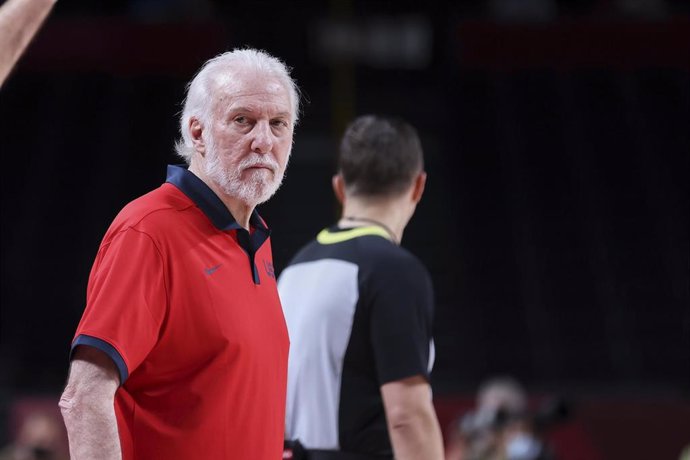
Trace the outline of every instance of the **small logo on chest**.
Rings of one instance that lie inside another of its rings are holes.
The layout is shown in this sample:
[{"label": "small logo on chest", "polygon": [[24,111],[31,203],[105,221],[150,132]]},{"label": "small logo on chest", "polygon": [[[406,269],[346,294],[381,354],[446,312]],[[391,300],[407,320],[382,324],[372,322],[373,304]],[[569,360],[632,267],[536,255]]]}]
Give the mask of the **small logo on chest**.
[{"label": "small logo on chest", "polygon": [[265,269],[267,275],[272,278],[275,279],[275,274],[274,267],[272,263],[265,260],[263,260],[263,262]]},{"label": "small logo on chest", "polygon": [[223,264],[219,264],[217,265],[209,268],[205,268],[204,270],[207,275],[211,275],[219,269],[222,265]]}]

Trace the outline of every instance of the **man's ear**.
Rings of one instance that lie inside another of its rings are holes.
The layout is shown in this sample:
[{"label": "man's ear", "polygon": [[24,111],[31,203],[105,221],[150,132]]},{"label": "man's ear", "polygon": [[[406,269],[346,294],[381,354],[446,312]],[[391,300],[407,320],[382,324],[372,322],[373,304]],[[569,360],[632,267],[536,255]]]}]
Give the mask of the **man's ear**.
[{"label": "man's ear", "polygon": [[345,196],[345,184],[343,178],[341,174],[337,174],[332,177],[332,186],[336,197],[340,204],[344,206]]},{"label": "man's ear", "polygon": [[205,153],[205,143],[203,137],[203,126],[199,120],[195,117],[191,117],[189,120],[188,126],[193,146],[197,152],[198,152],[203,156]]},{"label": "man's ear", "polygon": [[426,172],[422,171],[417,176],[414,181],[412,189],[412,196],[411,194],[412,199],[415,204],[419,202],[423,194],[425,187],[427,176]]}]

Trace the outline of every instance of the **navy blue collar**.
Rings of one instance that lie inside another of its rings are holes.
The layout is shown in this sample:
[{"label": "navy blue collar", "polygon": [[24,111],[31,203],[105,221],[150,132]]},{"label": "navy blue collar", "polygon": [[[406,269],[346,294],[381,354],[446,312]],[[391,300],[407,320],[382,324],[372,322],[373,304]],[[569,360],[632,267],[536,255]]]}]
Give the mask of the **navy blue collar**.
[{"label": "navy blue collar", "polygon": [[[200,179],[194,174],[187,170],[186,166],[168,165],[166,182],[175,186],[179,189],[194,202],[219,230],[239,230],[243,228],[234,218],[225,205],[215,193]],[[250,225],[255,228],[263,230],[267,233],[270,233],[268,229],[256,210],[255,209],[250,217]]]}]

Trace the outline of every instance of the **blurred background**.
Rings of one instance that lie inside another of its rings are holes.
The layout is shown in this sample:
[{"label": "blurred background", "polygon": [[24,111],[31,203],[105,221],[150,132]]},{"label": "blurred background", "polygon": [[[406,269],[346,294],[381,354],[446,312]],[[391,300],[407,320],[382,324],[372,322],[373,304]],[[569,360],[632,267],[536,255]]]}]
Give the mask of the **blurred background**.
[{"label": "blurred background", "polygon": [[66,378],[69,345],[83,309],[87,277],[103,234],[122,205],[164,182],[166,163],[179,163],[173,152],[185,84],[205,60],[225,50],[245,46],[263,48],[290,64],[304,95],[303,112],[284,186],[260,211],[272,227],[275,267],[282,270],[297,249],[335,219],[338,210],[330,188],[338,137],[349,119],[368,112],[403,116],[418,128],[423,141],[429,178],[426,194],[406,233],[402,244],[420,257],[431,271],[437,294],[435,333],[437,356],[433,379],[436,406],[448,443],[458,429],[457,420],[474,409],[477,387],[494,376],[509,375],[525,386],[534,415],[544,400],[559,396],[569,403],[568,417],[543,432],[559,459],[677,459],[690,438],[690,275],[688,161],[690,154],[690,2],[683,0],[474,0],[451,2],[336,0],[324,1],[118,0],[61,0],[0,92],[1,212],[0,446],[13,442],[32,407],[54,409]]}]

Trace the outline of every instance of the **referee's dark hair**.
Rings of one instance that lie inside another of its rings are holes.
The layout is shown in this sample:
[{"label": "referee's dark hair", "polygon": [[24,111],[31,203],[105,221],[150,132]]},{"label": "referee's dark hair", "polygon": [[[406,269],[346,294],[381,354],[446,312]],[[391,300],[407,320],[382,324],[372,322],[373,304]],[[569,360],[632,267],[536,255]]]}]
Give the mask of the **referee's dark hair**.
[{"label": "referee's dark hair", "polygon": [[338,172],[343,178],[347,194],[354,196],[375,197],[386,197],[398,195],[409,187],[417,174],[423,170],[423,153],[417,130],[402,119],[375,115],[365,115],[357,118],[348,125],[341,141],[338,159]]}]

